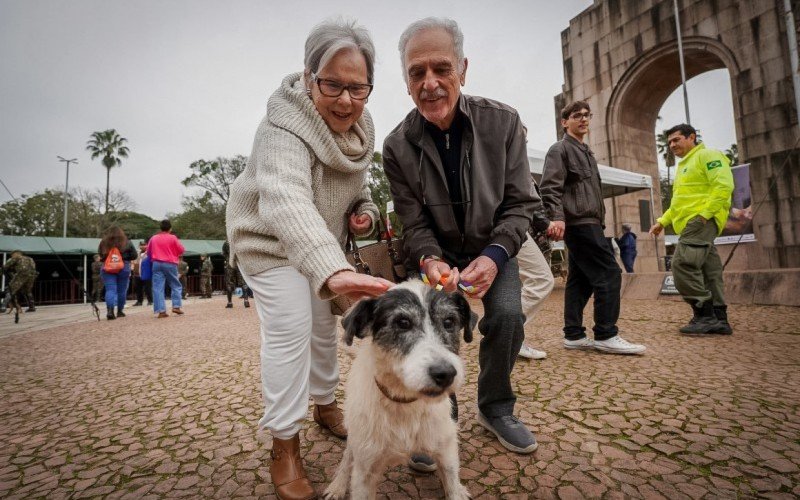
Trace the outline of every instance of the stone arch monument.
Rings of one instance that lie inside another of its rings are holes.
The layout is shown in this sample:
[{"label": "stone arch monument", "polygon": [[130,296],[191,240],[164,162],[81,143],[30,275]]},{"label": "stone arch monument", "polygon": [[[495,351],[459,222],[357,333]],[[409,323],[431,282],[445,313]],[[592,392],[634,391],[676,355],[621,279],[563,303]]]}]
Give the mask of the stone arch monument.
[{"label": "stone arch monument", "polygon": [[[794,104],[794,94],[782,0],[678,0],[687,79],[710,70],[726,68],[730,76],[732,103],[740,162],[749,162],[753,203],[767,196],[754,221],[756,242],[740,245],[728,269],[752,269],[800,267],[800,130]],[[666,99],[681,84],[673,0],[596,0],[593,5],[574,18],[562,35],[565,80],[562,93],[555,98],[556,111],[568,102],[579,99],[588,101],[595,116],[587,139],[599,162],[651,175],[655,184],[658,177],[655,137],[657,115]],[[608,201],[607,235],[619,234],[621,223],[630,222],[640,230],[640,200],[649,200],[649,195],[633,193]],[[637,271],[654,271],[658,269],[653,239],[640,231]],[[718,247],[724,261],[732,245]],[[656,197],[654,209],[656,215],[661,213],[660,197]],[[708,145],[722,150],[728,145]],[[659,255],[664,256],[663,239]],[[558,134],[562,133],[557,119]]]}]

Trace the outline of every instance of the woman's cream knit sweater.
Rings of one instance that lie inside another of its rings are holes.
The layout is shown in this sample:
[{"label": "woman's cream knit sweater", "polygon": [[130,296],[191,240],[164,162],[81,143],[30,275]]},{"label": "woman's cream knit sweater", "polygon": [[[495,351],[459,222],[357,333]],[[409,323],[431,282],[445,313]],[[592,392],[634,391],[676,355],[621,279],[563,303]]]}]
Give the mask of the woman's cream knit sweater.
[{"label": "woman's cream knit sweater", "polygon": [[343,153],[330,130],[306,94],[301,72],[287,76],[268,102],[266,115],[257,129],[252,152],[244,170],[231,187],[226,216],[227,233],[231,248],[231,260],[237,262],[244,274],[253,275],[281,266],[292,266],[309,279],[314,291],[324,300],[334,296],[324,283],[337,271],[354,269],[346,260],[343,251],[348,229],[348,214],[357,206],[359,213],[367,213],[374,221],[379,217],[377,207],[371,202],[366,173],[372,160],[374,145],[374,126],[366,109],[358,122],[366,137],[363,154],[356,159]]}]

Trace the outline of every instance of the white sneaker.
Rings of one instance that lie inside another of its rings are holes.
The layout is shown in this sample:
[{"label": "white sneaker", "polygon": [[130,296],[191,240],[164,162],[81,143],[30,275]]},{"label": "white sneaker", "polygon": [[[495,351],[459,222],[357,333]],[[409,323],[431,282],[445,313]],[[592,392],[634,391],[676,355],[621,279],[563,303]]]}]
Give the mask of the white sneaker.
[{"label": "white sneaker", "polygon": [[523,344],[518,355],[519,356],[524,358],[536,360],[545,359],[547,355],[546,352],[538,350],[526,344]]},{"label": "white sneaker", "polygon": [[564,340],[564,347],[568,349],[590,349],[594,348],[594,341],[587,337],[576,340]]},{"label": "white sneaker", "polygon": [[638,354],[643,353],[646,349],[645,345],[633,344],[625,340],[618,335],[606,340],[594,340],[594,347],[598,350],[611,353],[620,354]]}]

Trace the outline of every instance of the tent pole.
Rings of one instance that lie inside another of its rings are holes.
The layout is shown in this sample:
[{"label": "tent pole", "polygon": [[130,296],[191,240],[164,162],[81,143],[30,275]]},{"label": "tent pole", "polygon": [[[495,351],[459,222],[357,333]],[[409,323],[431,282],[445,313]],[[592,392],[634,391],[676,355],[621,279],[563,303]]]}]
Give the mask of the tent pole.
[{"label": "tent pole", "polygon": [[[654,199],[652,181],[649,188],[650,198],[650,204],[651,226],[655,223],[654,208]],[[661,262],[659,254],[658,245],[658,239],[654,234],[653,238],[656,258],[657,260],[657,269],[661,272]]]},{"label": "tent pole", "polygon": [[[0,290],[5,290],[5,273],[2,273],[2,277],[0,280]],[[3,251],[3,256],[2,260],[3,262],[3,266],[5,266],[7,259],[7,253]]]},{"label": "tent pole", "polygon": [[[83,287],[84,291],[87,290],[87,256],[85,253],[83,256]],[[86,304],[87,302],[87,294],[83,292],[83,303]]]}]

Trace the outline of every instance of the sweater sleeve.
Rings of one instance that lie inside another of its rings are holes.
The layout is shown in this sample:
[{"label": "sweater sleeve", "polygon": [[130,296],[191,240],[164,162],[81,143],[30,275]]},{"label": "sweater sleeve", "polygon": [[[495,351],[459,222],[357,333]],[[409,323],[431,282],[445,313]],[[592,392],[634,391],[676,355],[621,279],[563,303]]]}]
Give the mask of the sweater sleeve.
[{"label": "sweater sleeve", "polygon": [[336,237],[329,231],[325,222],[313,202],[312,179],[311,171],[314,159],[310,151],[301,140],[287,131],[280,129],[273,129],[266,132],[255,152],[256,181],[259,193],[258,208],[260,217],[267,231],[276,236],[285,250],[288,260],[299,272],[308,278],[316,294],[323,299],[331,298],[333,294],[326,286],[327,281],[335,272],[353,269],[347,261]]}]

